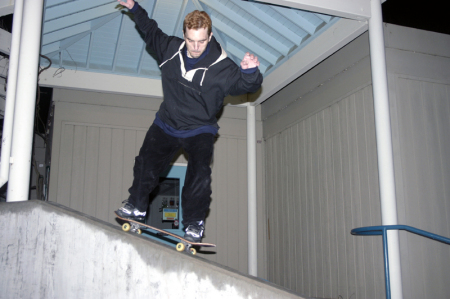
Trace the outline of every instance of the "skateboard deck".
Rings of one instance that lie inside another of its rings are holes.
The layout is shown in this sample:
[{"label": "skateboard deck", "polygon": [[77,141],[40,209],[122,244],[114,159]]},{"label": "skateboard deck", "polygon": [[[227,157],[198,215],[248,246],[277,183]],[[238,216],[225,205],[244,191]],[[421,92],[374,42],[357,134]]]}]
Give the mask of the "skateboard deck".
[{"label": "skateboard deck", "polygon": [[216,244],[206,243],[198,243],[189,241],[178,235],[172,233],[165,230],[161,229],[133,220],[121,217],[115,212],[116,217],[124,222],[122,226],[123,231],[131,231],[136,233],[141,234],[141,228],[147,228],[165,235],[167,235],[175,238],[181,241],[176,246],[176,251],[183,251],[185,250],[189,252],[194,255],[196,254],[196,250],[191,246],[206,247],[216,247]]}]

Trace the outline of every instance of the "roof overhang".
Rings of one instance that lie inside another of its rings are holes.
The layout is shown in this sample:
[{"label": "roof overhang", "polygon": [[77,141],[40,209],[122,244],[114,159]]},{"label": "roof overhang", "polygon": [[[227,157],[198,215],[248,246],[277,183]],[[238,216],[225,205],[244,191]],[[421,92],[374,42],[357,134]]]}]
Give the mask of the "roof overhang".
[{"label": "roof overhang", "polygon": [[[370,17],[370,0],[262,0],[255,1],[274,5],[290,7],[330,15],[341,17],[338,21],[325,29],[310,42],[303,46],[300,50],[287,55],[284,60],[288,63],[284,63],[266,75],[261,90],[257,93],[249,95],[249,101],[254,105],[259,105],[292,81],[305,73],[326,58],[366,31],[368,27],[367,21]],[[40,77],[40,83],[45,86],[80,89],[102,92],[113,92],[152,97],[162,97],[162,89],[160,80],[112,74],[94,73],[85,71],[65,69],[62,77],[61,70],[54,68],[42,73]]]},{"label": "roof overhang", "polygon": [[304,10],[316,12],[329,15],[358,20],[367,20],[370,16],[370,0],[258,0],[258,2],[261,2],[290,7],[296,8]]},{"label": "roof overhang", "polygon": [[[285,63],[279,67],[267,76],[264,81],[262,87],[258,93],[250,95],[249,100],[255,105],[260,104],[298,77],[302,75],[329,56],[349,43],[368,29],[368,20],[371,16],[370,7],[370,0],[257,0],[261,2],[291,7],[310,11],[342,17],[339,21],[325,31],[293,56],[289,58],[289,63]],[[382,3],[387,0],[381,0]]]},{"label": "roof overhang", "polygon": [[358,21],[347,19],[340,19],[339,21],[307,45],[300,51],[289,59],[289,63],[284,63],[265,78],[261,89],[257,93],[249,95],[249,101],[256,105],[260,104],[291,82],[302,75],[329,56],[340,49],[367,30],[368,26],[367,22]]},{"label": "roof overhang", "polygon": [[8,15],[13,13],[15,0],[0,0],[0,17],[3,16]]}]

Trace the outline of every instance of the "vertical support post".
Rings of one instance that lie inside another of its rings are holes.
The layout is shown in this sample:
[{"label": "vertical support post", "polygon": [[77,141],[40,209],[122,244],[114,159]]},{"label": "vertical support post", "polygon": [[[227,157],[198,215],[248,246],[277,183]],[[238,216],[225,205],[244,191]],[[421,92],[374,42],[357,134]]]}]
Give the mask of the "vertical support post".
[{"label": "vertical support post", "polygon": [[383,248],[384,261],[385,277],[386,295],[386,299],[391,299],[390,277],[389,264],[389,254],[388,245],[387,234],[388,230],[384,226],[382,230]]},{"label": "vertical support post", "polygon": [[18,64],[19,58],[20,44],[23,10],[23,0],[16,0],[14,5],[14,10],[13,27],[10,50],[10,55],[8,71],[8,78],[5,107],[5,113],[3,126],[0,173],[0,188],[9,180],[11,146],[13,122],[17,86]]},{"label": "vertical support post", "polygon": [[248,164],[247,168],[248,174],[248,271],[250,275],[257,276],[257,211],[256,188],[256,112],[256,107],[247,102],[247,158]]},{"label": "vertical support post", "polygon": [[[376,134],[379,175],[382,221],[382,225],[394,225],[398,224],[397,213],[397,205],[396,201],[393,156],[391,129],[389,106],[388,89],[386,63],[381,4],[381,0],[371,0],[371,17],[369,20],[369,37],[373,88]],[[398,299],[403,298],[402,289],[400,255],[398,231],[387,231],[387,238],[389,245],[389,261],[391,294],[392,298]]]},{"label": "vertical support post", "polygon": [[43,9],[43,0],[24,0],[23,11],[22,31],[20,43],[19,60],[13,130],[11,152],[12,162],[11,162],[7,196],[7,201],[24,201],[28,200],[29,192],[31,161],[36,97],[37,80],[39,59]]}]

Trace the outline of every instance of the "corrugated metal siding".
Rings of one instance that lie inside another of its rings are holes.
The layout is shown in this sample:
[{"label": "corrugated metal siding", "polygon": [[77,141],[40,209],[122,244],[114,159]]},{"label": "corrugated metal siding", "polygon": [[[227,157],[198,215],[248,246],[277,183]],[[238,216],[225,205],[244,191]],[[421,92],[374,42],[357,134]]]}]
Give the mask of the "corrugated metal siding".
[{"label": "corrugated metal siding", "polygon": [[380,237],[357,237],[350,234],[351,228],[381,224],[381,219],[378,186],[372,93],[370,85],[290,127],[266,140],[265,160],[266,166],[266,198],[268,229],[268,277],[272,281],[308,296],[350,298],[385,298],[382,257],[382,243]]},{"label": "corrugated metal siding", "polygon": [[[450,85],[428,79],[412,78],[396,76],[395,108],[393,116],[395,127],[397,162],[396,172],[397,194],[399,207],[399,222],[441,235],[450,237],[450,188],[448,183],[450,179],[450,119]],[[448,276],[450,272],[450,246],[408,233],[400,233],[401,247],[402,271],[405,298],[448,298],[450,291]]]}]

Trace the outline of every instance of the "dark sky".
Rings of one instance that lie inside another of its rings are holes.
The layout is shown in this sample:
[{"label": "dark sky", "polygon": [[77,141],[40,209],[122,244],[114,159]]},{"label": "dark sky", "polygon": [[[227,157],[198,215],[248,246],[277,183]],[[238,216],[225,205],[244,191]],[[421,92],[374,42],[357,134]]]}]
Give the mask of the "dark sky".
[{"label": "dark sky", "polygon": [[443,8],[446,1],[438,0],[419,1],[417,0],[388,0],[382,4],[383,16],[383,21],[388,23],[430,31],[448,34],[450,34],[449,10]]}]

